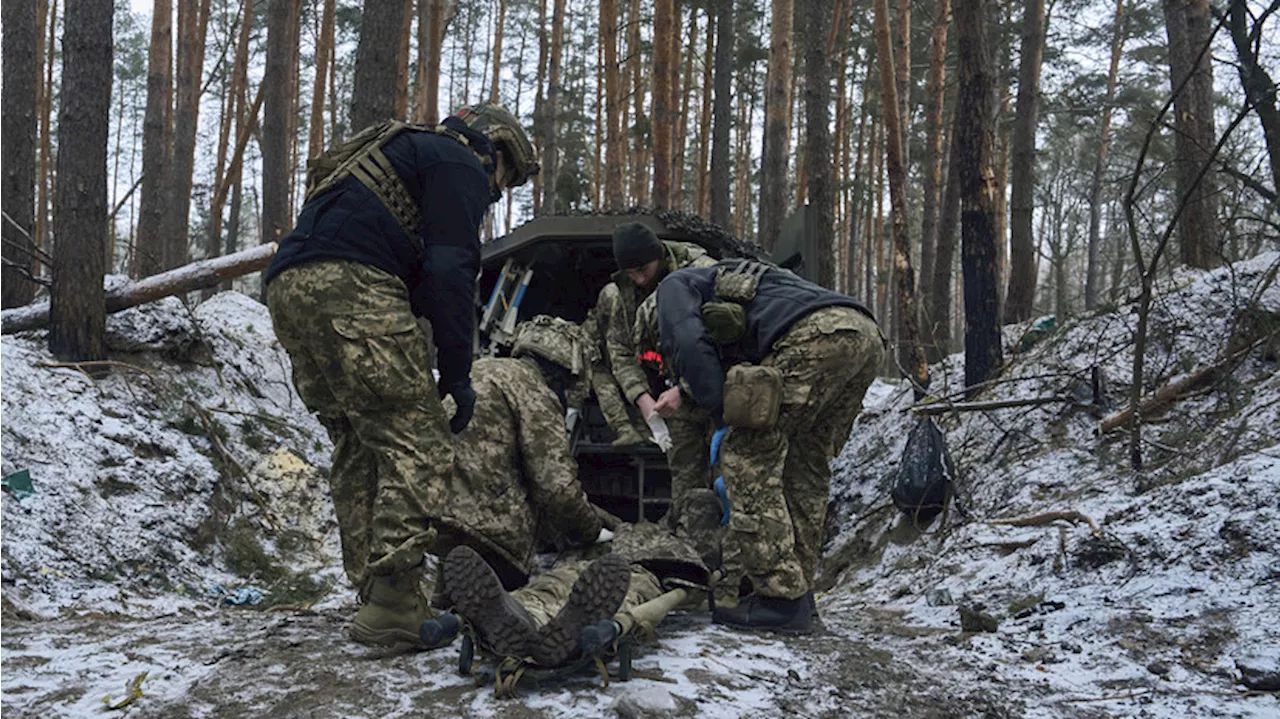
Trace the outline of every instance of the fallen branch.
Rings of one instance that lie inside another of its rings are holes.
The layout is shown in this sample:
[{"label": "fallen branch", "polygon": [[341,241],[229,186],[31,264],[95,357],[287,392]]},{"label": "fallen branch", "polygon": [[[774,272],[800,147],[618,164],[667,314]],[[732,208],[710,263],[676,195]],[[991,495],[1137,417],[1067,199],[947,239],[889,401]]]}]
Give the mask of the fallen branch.
[{"label": "fallen branch", "polygon": [[[216,286],[223,281],[265,268],[274,256],[277,245],[273,242],[232,254],[199,261],[125,285],[105,293],[106,310],[108,314],[170,296]],[[50,305],[47,301],[3,311],[0,315],[0,335],[46,327],[50,320]]]},{"label": "fallen branch", "polygon": [[[1271,332],[1228,354],[1212,364],[1185,375],[1174,378],[1162,386],[1153,394],[1142,400],[1140,404],[1140,413],[1144,416],[1175,401],[1185,394],[1213,381],[1224,371],[1248,354],[1277,335],[1277,332]],[[1100,432],[1105,434],[1129,423],[1134,415],[1132,406],[1104,418],[1099,425]]]},{"label": "fallen branch", "polygon": [[1014,407],[1035,406],[1060,402],[1071,402],[1070,398],[1062,396],[1043,397],[1003,400],[997,400],[970,402],[949,402],[937,401],[912,406],[908,409],[917,414],[926,416],[946,414],[953,411],[957,412],[980,411]]},{"label": "fallen branch", "polygon": [[1064,510],[1060,511],[1053,511],[1025,517],[1008,519],[987,520],[985,524],[1018,527],[1045,526],[1057,521],[1067,521],[1074,524],[1083,523],[1088,524],[1095,534],[1102,532],[1092,518],[1076,510]]}]

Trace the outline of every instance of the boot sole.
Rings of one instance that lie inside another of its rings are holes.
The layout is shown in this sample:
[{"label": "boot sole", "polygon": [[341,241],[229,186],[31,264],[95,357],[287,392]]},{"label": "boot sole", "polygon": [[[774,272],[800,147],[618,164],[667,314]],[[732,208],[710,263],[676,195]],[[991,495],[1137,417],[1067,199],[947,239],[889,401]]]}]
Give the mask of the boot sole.
[{"label": "boot sole", "polygon": [[548,624],[542,628],[537,642],[533,648],[533,659],[544,666],[559,666],[579,650],[579,636],[583,628],[600,621],[611,618],[625,600],[630,582],[630,565],[622,556],[610,554],[596,560],[576,580],[566,604]]},{"label": "boot sole", "polygon": [[482,633],[481,638],[488,649],[501,656],[524,657],[533,638],[531,630],[521,618],[508,609],[505,602],[507,596],[502,584],[487,562],[474,550],[465,546],[459,546],[450,551],[444,562],[444,575],[447,594],[454,600],[456,612],[467,620]]},{"label": "boot sole", "polygon": [[417,635],[398,629],[373,630],[359,623],[353,623],[350,627],[348,633],[352,640],[363,645],[399,649],[419,649],[424,650],[432,648],[423,645]]}]

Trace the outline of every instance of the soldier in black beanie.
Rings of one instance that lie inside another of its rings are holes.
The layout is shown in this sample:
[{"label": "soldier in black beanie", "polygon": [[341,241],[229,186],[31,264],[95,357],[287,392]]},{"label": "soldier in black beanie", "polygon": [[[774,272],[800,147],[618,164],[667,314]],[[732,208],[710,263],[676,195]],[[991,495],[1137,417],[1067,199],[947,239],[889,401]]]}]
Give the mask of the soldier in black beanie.
[{"label": "soldier in black beanie", "polygon": [[663,245],[654,232],[644,224],[637,222],[631,222],[619,225],[613,231],[613,252],[619,269],[623,271],[642,268],[650,263],[659,261],[663,254]]}]

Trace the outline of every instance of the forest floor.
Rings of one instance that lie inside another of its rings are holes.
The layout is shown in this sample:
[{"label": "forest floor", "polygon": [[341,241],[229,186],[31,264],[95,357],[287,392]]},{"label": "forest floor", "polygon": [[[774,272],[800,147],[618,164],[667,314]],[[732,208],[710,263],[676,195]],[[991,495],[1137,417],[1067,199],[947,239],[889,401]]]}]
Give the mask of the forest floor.
[{"label": "forest floor", "polygon": [[[877,382],[834,469],[818,633],[803,638],[736,632],[712,626],[704,613],[672,614],[638,652],[631,681],[604,684],[595,672],[525,688],[511,700],[457,672],[458,646],[406,656],[370,651],[345,639],[355,594],[341,574],[336,531],[324,484],[329,442],[289,387],[287,359],[273,337],[265,308],[243,295],[224,293],[191,309],[172,299],[111,317],[112,375],[99,381],[50,361],[39,332],[0,340],[3,475],[28,470],[32,488],[2,493],[0,710],[11,716],[92,717],[136,694],[113,714],[134,717],[378,717],[397,716],[552,717],[790,716],[1021,717],[1277,717],[1280,643],[1280,343],[1259,345],[1223,378],[1148,419],[1142,472],[1127,469],[1127,438],[1097,433],[1098,418],[1124,405],[1131,381],[1133,307],[1127,304],[1063,323],[1033,344],[1020,326],[1007,327],[1005,379],[980,399],[1063,396],[1049,405],[946,414],[938,420],[958,472],[953,509],[922,527],[887,502],[915,418],[908,388]],[[1163,286],[1155,310],[1146,391],[1212,361],[1245,322],[1280,320],[1279,254],[1271,253],[1220,271],[1180,275]],[[963,357],[933,366],[935,396],[961,382]],[[1096,367],[1109,381],[1098,395],[1080,389]]]}]

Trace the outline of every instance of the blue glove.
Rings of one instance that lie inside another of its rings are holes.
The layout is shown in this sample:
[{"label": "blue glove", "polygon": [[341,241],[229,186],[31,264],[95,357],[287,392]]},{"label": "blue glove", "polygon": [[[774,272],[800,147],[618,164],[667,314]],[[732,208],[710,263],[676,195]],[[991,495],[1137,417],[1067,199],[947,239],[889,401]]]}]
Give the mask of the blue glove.
[{"label": "blue glove", "polygon": [[728,430],[727,426],[716,430],[711,440],[710,447],[710,462],[713,466],[718,463],[721,445]]},{"label": "blue glove", "polygon": [[720,476],[715,479],[714,484],[714,490],[720,502],[722,512],[720,520],[720,526],[728,526],[731,514],[731,504],[727,494],[727,489],[724,481],[724,477]]}]

